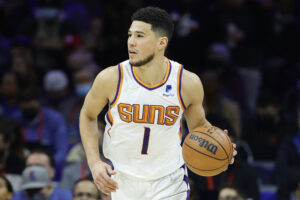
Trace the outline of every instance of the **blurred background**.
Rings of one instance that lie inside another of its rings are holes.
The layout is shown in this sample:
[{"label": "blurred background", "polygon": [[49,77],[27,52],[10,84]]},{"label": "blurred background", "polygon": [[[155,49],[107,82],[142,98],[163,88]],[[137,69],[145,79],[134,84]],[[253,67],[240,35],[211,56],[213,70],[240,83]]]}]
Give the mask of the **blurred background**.
[{"label": "blurred background", "polygon": [[[300,0],[294,0],[128,0],[0,0],[0,174],[8,178],[12,185],[15,193],[22,189],[22,172],[28,165],[28,157],[38,150],[47,152],[54,159],[53,168],[55,172],[52,178],[54,186],[71,191],[77,179],[90,176],[79,136],[78,119],[83,100],[89,90],[96,75],[103,69],[128,59],[127,48],[127,34],[131,21],[131,15],[137,9],[148,5],[161,7],[169,12],[175,24],[175,31],[166,53],[167,58],[183,63],[186,69],[199,75],[203,83],[205,95],[204,105],[208,120],[214,125],[228,129],[230,135],[237,145],[239,153],[235,163],[226,172],[214,177],[201,177],[190,172],[191,199],[218,199],[220,191],[225,185],[236,186],[247,199],[300,199]],[[99,116],[99,131],[103,133],[105,109]]]}]

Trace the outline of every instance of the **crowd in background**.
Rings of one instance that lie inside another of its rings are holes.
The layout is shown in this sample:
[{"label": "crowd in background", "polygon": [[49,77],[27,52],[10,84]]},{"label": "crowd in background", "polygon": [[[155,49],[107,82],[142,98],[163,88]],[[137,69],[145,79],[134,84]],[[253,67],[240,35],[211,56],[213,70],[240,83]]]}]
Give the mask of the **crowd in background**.
[{"label": "crowd in background", "polygon": [[[111,0],[0,0],[0,176],[0,186],[7,185],[7,200],[13,195],[14,200],[24,199],[28,196],[43,195],[35,198],[42,199],[48,196],[52,199],[59,199],[61,194],[66,199],[80,200],[79,196],[86,196],[90,195],[90,199],[100,199],[99,195],[93,184],[82,190],[81,182],[89,182],[91,177],[80,140],[78,123],[80,110],[85,96],[89,90],[96,75],[103,69],[128,59],[127,46],[127,34],[131,21],[131,14],[137,9],[144,6],[159,6],[169,12],[175,24],[175,31],[166,53],[167,58],[183,63],[186,69],[195,73],[201,78],[205,93],[204,106],[208,120],[215,125],[229,130],[229,134],[237,145],[238,155],[235,162],[226,172],[214,177],[201,177],[190,172],[190,182],[192,190],[192,199],[222,199],[221,188],[230,187],[225,191],[236,191],[230,194],[239,199],[251,198],[255,200],[273,197],[263,197],[261,185],[263,181],[276,186],[273,196],[279,199],[300,199],[300,1],[294,0],[174,0],[170,1],[148,0]],[[271,170],[261,172],[256,163],[266,161],[273,164]],[[105,125],[104,119],[105,109],[99,116],[99,142]],[[29,184],[30,180],[39,184]],[[102,195],[102,199],[110,198]]]}]

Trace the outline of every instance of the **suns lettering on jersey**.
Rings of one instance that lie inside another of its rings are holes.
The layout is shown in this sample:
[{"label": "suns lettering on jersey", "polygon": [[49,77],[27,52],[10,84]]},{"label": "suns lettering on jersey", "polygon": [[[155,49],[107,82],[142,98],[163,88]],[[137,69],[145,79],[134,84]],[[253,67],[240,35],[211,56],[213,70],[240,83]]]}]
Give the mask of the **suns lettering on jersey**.
[{"label": "suns lettering on jersey", "polygon": [[165,108],[163,106],[157,105],[151,105],[150,108],[149,119],[149,123],[154,124],[155,117],[156,115],[154,114],[158,113],[158,117],[157,124],[163,125],[164,123],[164,114]]},{"label": "suns lettering on jersey", "polygon": [[119,103],[118,108],[119,115],[122,121],[128,122],[128,123],[132,121],[132,105],[128,104],[120,104]]},{"label": "suns lettering on jersey", "polygon": [[167,117],[165,119],[165,124],[171,126],[169,125],[173,125],[176,121],[178,117],[180,109],[178,106],[168,106],[166,110],[166,115]]},{"label": "suns lettering on jersey", "polygon": [[140,120],[140,105],[138,104],[134,104],[133,107],[133,121],[136,123],[148,123],[148,119],[149,105],[143,105],[142,117]]},{"label": "suns lettering on jersey", "polygon": [[[179,115],[180,107],[178,106],[171,106],[165,107],[161,105],[145,105],[141,106],[140,104],[134,104],[130,105],[130,104],[119,103],[118,106],[118,112],[121,120],[128,123],[132,122],[137,123],[144,123],[164,125],[170,126],[174,124],[175,124]],[[157,121],[155,121],[156,115],[157,117]]]}]

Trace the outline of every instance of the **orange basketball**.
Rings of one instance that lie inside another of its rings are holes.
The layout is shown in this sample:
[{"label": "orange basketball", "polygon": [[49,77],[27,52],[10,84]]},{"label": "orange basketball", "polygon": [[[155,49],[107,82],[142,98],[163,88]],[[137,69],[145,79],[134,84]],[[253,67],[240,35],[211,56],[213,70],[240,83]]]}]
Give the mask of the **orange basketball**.
[{"label": "orange basketball", "polygon": [[233,149],[231,141],[227,134],[219,128],[214,126],[202,126],[204,127],[199,127],[193,130],[187,135],[185,139],[182,147],[183,157],[188,168],[193,172],[201,176],[213,176],[218,174],[224,171],[228,166],[231,160],[233,153]]}]

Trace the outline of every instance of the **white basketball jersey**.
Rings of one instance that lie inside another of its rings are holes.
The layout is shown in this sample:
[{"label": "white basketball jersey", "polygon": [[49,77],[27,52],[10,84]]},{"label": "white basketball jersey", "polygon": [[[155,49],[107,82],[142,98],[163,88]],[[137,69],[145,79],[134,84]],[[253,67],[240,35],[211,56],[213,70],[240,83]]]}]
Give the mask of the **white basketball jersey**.
[{"label": "white basketball jersey", "polygon": [[181,79],[183,66],[176,62],[166,59],[168,64],[167,68],[167,72],[162,82],[156,85],[150,86],[142,82],[135,73],[135,67],[131,66],[128,60],[123,62],[118,65],[119,71],[119,80],[116,95],[106,115],[106,126],[104,136],[103,148],[104,156],[112,162],[115,170],[142,180],[153,180],[167,175],[173,172],[184,164],[181,145],[181,121],[183,112],[185,108],[180,92],[181,88]]}]

